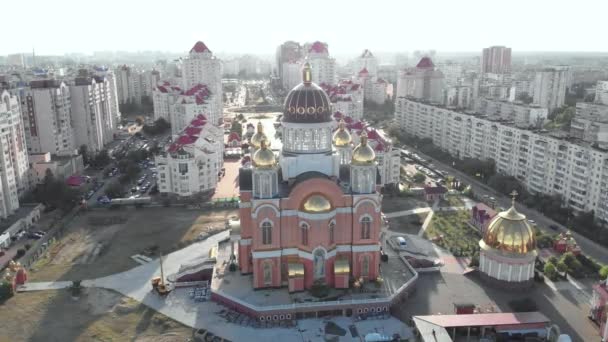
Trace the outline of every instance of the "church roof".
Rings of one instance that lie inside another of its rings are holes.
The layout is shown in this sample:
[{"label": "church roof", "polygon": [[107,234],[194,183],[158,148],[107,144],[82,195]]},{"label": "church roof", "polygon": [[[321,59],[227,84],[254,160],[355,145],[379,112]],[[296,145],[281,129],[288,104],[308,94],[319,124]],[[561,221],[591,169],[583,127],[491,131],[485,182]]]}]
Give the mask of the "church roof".
[{"label": "church roof", "polygon": [[434,65],[430,57],[423,57],[419,62],[416,67],[419,68],[433,68],[434,66]]}]

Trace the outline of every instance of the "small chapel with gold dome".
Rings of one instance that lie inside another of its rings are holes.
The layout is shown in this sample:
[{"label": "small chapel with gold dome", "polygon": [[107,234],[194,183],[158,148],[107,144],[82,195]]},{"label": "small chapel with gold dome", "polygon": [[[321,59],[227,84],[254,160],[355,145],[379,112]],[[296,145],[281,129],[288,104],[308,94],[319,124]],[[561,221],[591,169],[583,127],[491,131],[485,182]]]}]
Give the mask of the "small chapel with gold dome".
[{"label": "small chapel with gold dome", "polygon": [[492,220],[485,231],[483,238],[479,241],[480,251],[479,270],[484,277],[496,284],[506,287],[517,288],[529,286],[534,276],[534,268],[537,255],[534,231],[527,221],[526,216],[518,212],[515,208],[515,197],[518,193],[512,192],[513,199],[512,205],[508,210],[498,213]]},{"label": "small chapel with gold dome", "polygon": [[242,274],[253,274],[253,288],[288,287],[290,292],[310,289],[316,281],[337,288],[347,288],[351,279],[373,280],[379,277],[381,212],[380,178],[374,150],[368,143],[365,131],[360,135],[359,144],[354,145],[351,135],[343,121],[336,126],[331,114],[330,101],[325,91],[311,81],[311,67],[307,62],[302,69],[302,83],[289,92],[285,100],[282,121],[282,149],[277,153],[271,150],[262,125],[258,123],[257,132],[250,138],[251,167],[242,167],[239,172],[241,233],[238,249],[238,264]]}]

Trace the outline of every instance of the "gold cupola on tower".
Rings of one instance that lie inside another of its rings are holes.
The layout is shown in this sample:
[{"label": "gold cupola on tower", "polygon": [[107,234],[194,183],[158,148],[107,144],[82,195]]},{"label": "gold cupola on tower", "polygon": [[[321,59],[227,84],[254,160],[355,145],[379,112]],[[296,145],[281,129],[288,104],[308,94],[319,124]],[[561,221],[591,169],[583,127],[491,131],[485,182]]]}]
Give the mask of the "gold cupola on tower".
[{"label": "gold cupola on tower", "polygon": [[274,152],[268,148],[266,139],[262,139],[260,143],[260,147],[254,154],[252,160],[254,167],[261,168],[272,168],[277,164]]},{"label": "gold cupola on tower", "polygon": [[334,134],[332,139],[334,146],[339,147],[345,147],[349,146],[352,140],[351,134],[348,131],[345,126],[345,124],[344,120],[341,120],[339,124],[339,128],[338,129]]},{"label": "gold cupola on tower", "polygon": [[270,146],[270,142],[269,144],[267,137],[264,132],[264,128],[261,122],[258,122],[257,127],[256,133],[250,138],[250,144],[253,148],[258,149],[261,147],[261,142],[266,139],[267,145],[268,146]]},{"label": "gold cupola on tower", "polygon": [[360,138],[360,142],[358,146],[353,150],[352,157],[352,165],[369,165],[375,162],[375,153],[371,146],[369,146],[367,139],[367,134],[364,130],[361,134]]}]

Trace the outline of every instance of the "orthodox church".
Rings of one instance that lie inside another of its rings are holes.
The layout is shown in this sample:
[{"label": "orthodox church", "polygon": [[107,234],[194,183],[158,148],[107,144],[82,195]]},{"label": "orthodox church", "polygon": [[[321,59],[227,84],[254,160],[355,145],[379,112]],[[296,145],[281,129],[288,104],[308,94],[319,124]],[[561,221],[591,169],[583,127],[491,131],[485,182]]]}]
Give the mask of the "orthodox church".
[{"label": "orthodox church", "polygon": [[271,150],[262,125],[258,123],[257,132],[250,138],[251,167],[242,167],[239,173],[241,234],[238,250],[239,267],[243,274],[253,274],[253,288],[288,287],[290,292],[310,289],[316,281],[337,288],[347,288],[351,279],[373,280],[379,277],[381,212],[380,178],[374,150],[368,143],[365,129],[361,134],[356,147],[343,121],[336,130],[328,95],[312,81],[311,67],[307,62],[302,69],[303,81],[287,94],[281,125],[283,144],[278,156]]}]

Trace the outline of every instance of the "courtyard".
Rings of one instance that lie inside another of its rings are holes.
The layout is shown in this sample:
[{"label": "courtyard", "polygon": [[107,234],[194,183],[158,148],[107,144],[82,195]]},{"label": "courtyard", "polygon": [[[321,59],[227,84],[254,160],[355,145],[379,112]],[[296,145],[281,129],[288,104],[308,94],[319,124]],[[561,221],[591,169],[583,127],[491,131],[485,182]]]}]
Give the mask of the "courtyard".
[{"label": "courtyard", "polygon": [[439,246],[444,248],[459,256],[471,256],[478,248],[478,243],[481,238],[481,234],[467,223],[471,218],[468,210],[458,210],[446,212],[436,211],[433,216],[429,225],[424,232],[425,237],[436,242]]}]

